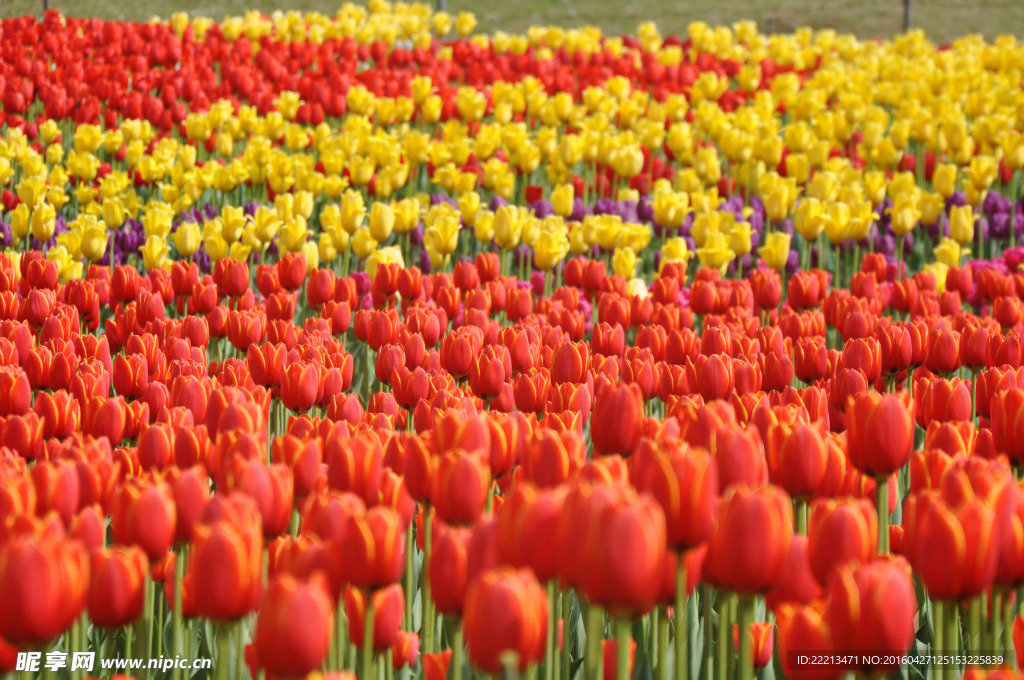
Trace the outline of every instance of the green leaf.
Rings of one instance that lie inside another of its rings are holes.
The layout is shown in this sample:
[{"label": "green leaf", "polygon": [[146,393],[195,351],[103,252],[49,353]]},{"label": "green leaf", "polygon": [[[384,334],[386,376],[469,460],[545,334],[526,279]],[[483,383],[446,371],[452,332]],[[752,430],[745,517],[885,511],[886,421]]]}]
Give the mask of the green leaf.
[{"label": "green leaf", "polygon": [[703,656],[703,648],[705,631],[704,624],[699,615],[699,597],[695,595],[688,598],[686,617],[688,622],[689,642],[689,659],[690,665],[689,678],[699,677]]},{"label": "green leaf", "polygon": [[646,652],[642,645],[638,645],[636,661],[634,667],[633,680],[653,680],[653,674],[650,657]]}]

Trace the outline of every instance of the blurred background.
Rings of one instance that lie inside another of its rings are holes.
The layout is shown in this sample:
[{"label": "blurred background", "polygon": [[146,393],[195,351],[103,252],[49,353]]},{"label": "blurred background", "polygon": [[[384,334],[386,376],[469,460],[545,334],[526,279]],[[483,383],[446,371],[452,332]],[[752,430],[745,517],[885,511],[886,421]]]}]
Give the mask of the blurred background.
[{"label": "blurred background", "polygon": [[[792,32],[796,27],[830,28],[864,38],[890,38],[903,29],[904,0],[600,0],[501,0],[494,2],[446,0],[448,12],[473,11],[479,22],[477,31],[523,32],[531,25],[555,24],[569,28],[595,24],[608,34],[633,34],[640,21],[655,20],[663,36],[685,34],[688,23],[697,19],[712,25],[729,24],[742,19],[756,20],[762,32]],[[219,20],[226,15],[240,15],[249,8],[269,12],[279,9],[335,13],[339,0],[50,0],[50,5],[71,16],[96,16],[106,19],[145,21],[154,16],[168,17],[172,11],[185,11]],[[912,0],[912,27],[924,29],[931,40],[941,45],[966,34],[979,33],[990,39],[1003,33],[1024,38],[1024,1],[1002,0]],[[41,13],[42,0],[0,0],[0,18]]]}]

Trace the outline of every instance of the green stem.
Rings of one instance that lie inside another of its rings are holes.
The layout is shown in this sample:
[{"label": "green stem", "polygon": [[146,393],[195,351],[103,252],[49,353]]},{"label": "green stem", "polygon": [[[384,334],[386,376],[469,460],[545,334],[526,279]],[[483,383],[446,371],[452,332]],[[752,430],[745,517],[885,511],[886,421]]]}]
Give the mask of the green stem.
[{"label": "green stem", "polygon": [[334,656],[333,669],[340,671],[345,670],[345,655],[347,642],[346,631],[347,618],[344,609],[344,601],[342,597],[337,606],[336,615],[335,638],[332,652]]},{"label": "green stem", "polygon": [[[174,654],[183,654],[182,633],[182,610],[183,602],[182,585],[184,573],[186,547],[181,547],[178,551],[175,559],[174,604],[174,609],[172,613],[172,642]],[[175,668],[173,675],[174,680],[181,680],[182,669]]]},{"label": "green stem", "polygon": [[376,676],[374,674],[374,652],[373,648],[374,632],[374,609],[372,595],[371,591],[365,594],[366,600],[366,608],[364,622],[364,628],[363,643],[361,661],[361,670],[359,676],[362,680],[374,680]]},{"label": "green stem", "polygon": [[751,643],[752,637],[749,630],[754,614],[753,609],[754,601],[752,597],[746,596],[740,596],[738,607],[739,636],[738,644],[739,680],[751,680],[753,676],[753,660]]},{"label": "green stem", "polygon": [[713,652],[712,627],[712,590],[710,586],[705,584],[701,588],[700,598],[704,630],[703,640],[704,644],[704,649],[703,658],[705,669],[702,675],[702,680],[711,680],[714,676],[715,666]]},{"label": "green stem", "polygon": [[1008,588],[1002,595],[1002,616],[1003,624],[1001,644],[996,645],[1002,649],[1003,656],[1012,664],[1015,659],[1012,632],[1014,613],[1010,600],[1011,592]]},{"label": "green stem", "polygon": [[554,680],[554,667],[558,664],[555,660],[554,649],[556,633],[556,615],[555,611],[556,593],[556,581],[553,579],[547,583],[547,593],[549,604],[547,611],[547,631],[545,643],[544,670],[544,676],[545,680]]},{"label": "green stem", "polygon": [[984,607],[984,594],[971,598],[969,604],[968,621],[969,639],[966,647],[973,653],[977,653],[980,648],[982,617],[982,611]]},{"label": "green stem", "polygon": [[230,636],[231,629],[227,623],[219,627],[217,635],[217,656],[216,660],[217,664],[216,680],[228,680],[230,673],[228,659],[229,661],[231,643]]},{"label": "green stem", "polygon": [[729,629],[730,625],[729,616],[730,610],[728,593],[720,592],[716,604],[719,616],[715,654],[715,668],[717,680],[725,680],[728,676]]},{"label": "green stem", "polygon": [[411,529],[406,531],[406,566],[404,578],[405,609],[403,631],[412,632],[413,626],[413,607],[414,585],[412,581],[413,577],[413,561],[414,539],[413,532]]},{"label": "green stem", "polygon": [[617,680],[630,680],[630,643],[632,640],[632,623],[627,619],[621,619],[616,622],[617,638],[618,642],[617,659]]},{"label": "green stem", "polygon": [[679,566],[676,576],[676,589],[674,611],[675,635],[675,680],[686,680],[689,676],[689,652],[688,645],[689,641],[688,618],[688,601],[686,589],[687,579],[685,553],[679,552]]},{"label": "green stem", "polygon": [[462,680],[464,661],[463,627],[461,619],[456,619],[455,624],[454,638],[452,646],[453,651],[451,663],[451,680]]},{"label": "green stem", "polygon": [[659,664],[660,657],[660,653],[658,633],[660,621],[661,607],[654,607],[649,615],[651,632],[649,639],[648,638],[649,646],[646,648],[648,656],[651,660],[652,670],[656,670]]},{"label": "green stem", "polygon": [[971,423],[976,423],[977,413],[977,393],[978,377],[980,370],[979,368],[974,368],[972,372],[971,410]]},{"label": "green stem", "polygon": [[587,612],[586,627],[586,652],[584,656],[585,676],[587,680],[601,680],[603,676],[602,661],[602,651],[601,642],[603,638],[603,625],[604,611],[599,605],[590,604]]},{"label": "green stem", "polygon": [[877,493],[876,500],[876,508],[878,519],[878,554],[889,554],[889,523],[888,500],[888,477],[876,480]]},{"label": "green stem", "polygon": [[423,652],[428,653],[434,653],[433,632],[434,624],[432,612],[429,580],[427,576],[427,569],[429,562],[432,544],[432,525],[429,505],[425,505],[424,519],[424,556],[421,573],[421,625],[424,631],[423,642]]},{"label": "green stem", "polygon": [[561,654],[561,678],[564,680],[571,680],[570,675],[571,650],[570,641],[571,596],[571,590],[564,589],[561,596],[562,602],[563,640]]},{"label": "green stem", "polygon": [[807,501],[800,499],[795,500],[796,505],[795,522],[795,529],[797,534],[802,535],[807,535]]},{"label": "green stem", "polygon": [[[940,601],[932,600],[932,608],[933,616],[932,625],[933,631],[932,650],[933,654],[937,655],[945,652],[945,632],[944,623],[946,603]],[[936,679],[941,678],[944,671],[944,666],[936,663],[933,658],[932,665],[932,677]]]},{"label": "green stem", "polygon": [[668,666],[667,664],[669,640],[669,620],[666,608],[660,608],[657,626],[657,648],[658,652],[657,661],[657,680],[668,680]]},{"label": "green stem", "polygon": [[[134,658],[146,658],[150,656],[151,644],[151,633],[153,621],[153,583],[147,571],[144,577],[144,603],[142,615],[139,624],[139,632],[134,641],[133,654]],[[148,678],[148,668],[139,674],[144,678]]]},{"label": "green stem", "polygon": [[[959,614],[959,608],[955,602],[946,602],[945,622],[946,632],[943,642],[947,648],[946,651],[955,655],[959,645]],[[955,680],[959,675],[959,669],[955,664],[951,664],[945,667],[946,671],[946,677],[950,680]]]}]

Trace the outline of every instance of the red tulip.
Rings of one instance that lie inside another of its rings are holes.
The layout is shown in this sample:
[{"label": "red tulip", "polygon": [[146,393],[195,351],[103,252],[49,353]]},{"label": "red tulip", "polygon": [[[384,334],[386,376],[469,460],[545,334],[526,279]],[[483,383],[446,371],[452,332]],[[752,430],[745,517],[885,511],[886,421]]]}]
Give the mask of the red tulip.
[{"label": "red tulip", "polygon": [[808,545],[811,569],[818,582],[824,586],[828,585],[830,576],[842,566],[866,562],[875,555],[878,527],[873,505],[867,500],[836,501],[831,499],[818,499],[811,505],[808,526]]},{"label": "red tulip", "polygon": [[260,666],[272,673],[288,677],[299,677],[322,667],[332,641],[334,607],[323,579],[315,578],[307,582],[299,582],[287,574],[275,579],[267,589],[256,620],[255,644]]},{"label": "red tulip", "polygon": [[466,596],[464,619],[465,635],[470,659],[476,667],[488,673],[499,673],[503,667],[503,659],[507,652],[515,652],[518,667],[521,672],[538,661],[543,656],[547,630],[547,609],[549,605],[546,594],[529,570],[515,571],[505,568],[488,571],[472,582]]},{"label": "red tulip", "polygon": [[761,593],[769,591],[781,578],[787,565],[793,532],[793,510],[789,497],[778,488],[772,486],[754,490],[744,487],[732,487],[722,499],[717,530],[709,545],[704,568],[710,581],[721,587],[742,593]]},{"label": "red tulip", "polygon": [[848,432],[848,459],[853,466],[864,474],[885,478],[898,470],[908,461],[913,448],[913,423],[911,419],[912,405],[906,393],[882,396],[873,392],[862,392],[852,398],[847,408]]},{"label": "red tulip", "polygon": [[128,548],[99,549],[91,554],[90,583],[88,602],[89,618],[97,625],[107,629],[114,629],[134,622],[139,619],[143,609],[146,581],[149,563],[142,550],[135,546]]},{"label": "red tulip", "polygon": [[[373,609],[373,625],[372,642],[373,650],[377,652],[385,651],[396,643],[400,635],[405,602],[401,585],[395,584],[373,591],[369,599]],[[345,610],[349,623],[349,638],[358,650],[364,647],[364,640],[367,600],[367,595],[361,590],[351,587],[345,592]]]}]

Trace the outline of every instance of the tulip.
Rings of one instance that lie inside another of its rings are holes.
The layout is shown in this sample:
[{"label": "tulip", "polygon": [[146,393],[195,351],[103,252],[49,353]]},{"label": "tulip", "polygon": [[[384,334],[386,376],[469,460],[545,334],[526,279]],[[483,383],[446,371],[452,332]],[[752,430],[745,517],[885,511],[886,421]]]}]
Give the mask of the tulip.
[{"label": "tulip", "polygon": [[1005,454],[1013,461],[1018,463],[1024,459],[1024,439],[1019,436],[1024,415],[1024,389],[1016,387],[997,393],[991,397],[991,428],[996,449]]},{"label": "tulip", "polygon": [[167,483],[146,484],[140,480],[124,485],[119,489],[114,500],[112,531],[115,542],[125,545],[139,545],[152,562],[161,560],[173,543],[176,530],[176,509],[173,492]]},{"label": "tulip", "polygon": [[831,499],[821,499],[812,503],[808,531],[808,545],[811,569],[819,584],[827,587],[831,575],[843,566],[860,564],[869,560],[874,554],[877,541],[877,520],[872,505],[866,500],[837,502]]},{"label": "tulip", "polygon": [[[902,549],[921,577],[933,598],[945,601],[957,601],[977,595],[992,584],[998,565],[998,555],[994,508],[979,498],[953,506],[947,503],[937,491],[927,491],[907,498],[905,532]],[[934,558],[935,553],[944,555],[940,570]]]},{"label": "tulip", "polygon": [[547,611],[549,603],[545,592],[528,570],[515,571],[504,568],[486,572],[472,582],[466,595],[464,625],[469,656],[475,666],[488,673],[498,673],[503,667],[503,658],[507,652],[514,652],[521,673],[543,656],[547,629]]},{"label": "tulip", "polygon": [[599,522],[602,541],[596,542],[596,536],[588,541],[584,551],[580,589],[590,602],[601,605],[617,616],[632,616],[646,612],[652,607],[658,594],[660,569],[663,563],[666,539],[664,514],[657,502],[648,496],[642,496],[636,500],[613,500],[605,511],[589,520]]},{"label": "tulip", "polygon": [[743,487],[734,487],[723,496],[719,514],[718,527],[709,545],[705,569],[710,580],[717,585],[744,594],[764,593],[771,589],[781,578],[787,563],[793,531],[792,505],[788,496],[775,486],[754,490]]},{"label": "tulip", "polygon": [[[887,654],[898,655],[906,653],[913,643],[915,632],[915,617],[918,605],[909,565],[900,556],[890,559],[882,558],[861,564],[855,568],[847,567],[840,571],[829,588],[830,599],[825,615],[837,651],[868,649],[883,651]],[[878,667],[868,667],[875,671],[895,669],[898,664],[886,664]],[[878,625],[884,619],[886,625]]]},{"label": "tulip", "polygon": [[684,455],[657,455],[645,466],[642,475],[633,482],[640,493],[649,493],[660,503],[665,515],[669,547],[680,552],[706,542],[712,537],[718,501],[719,479],[719,460],[697,450]]},{"label": "tulip", "polygon": [[347,557],[346,571],[352,584],[359,588],[380,588],[397,582],[401,577],[405,564],[405,542],[400,517],[393,509],[378,507],[371,509],[361,516],[353,515],[349,521],[349,526],[339,545],[340,552]]},{"label": "tulip", "polygon": [[262,590],[262,562],[263,558],[262,537],[258,515],[255,515],[256,525],[238,528],[225,521],[199,526],[194,530],[187,580],[191,582],[196,605],[199,615],[220,622],[235,621],[257,608]]},{"label": "tulip", "polygon": [[594,402],[591,434],[595,450],[603,455],[616,454],[627,456],[633,453],[640,438],[640,428],[643,418],[643,397],[639,387],[635,384],[608,387],[599,391]]},{"label": "tulip", "polygon": [[298,582],[292,576],[284,575],[274,580],[267,589],[257,617],[254,641],[260,666],[274,674],[290,677],[302,676],[321,667],[332,640],[333,622],[333,606],[323,580],[317,578],[305,583]]},{"label": "tulip", "polygon": [[89,589],[89,557],[84,547],[78,542],[57,538],[27,535],[13,537],[0,548],[0,601],[4,601],[4,616],[0,617],[0,636],[11,643],[24,647],[50,644],[78,618],[85,604]]},{"label": "tulip", "polygon": [[[826,444],[819,430],[812,426],[799,423],[792,427],[787,423],[782,423],[773,428],[767,435],[765,444],[770,479],[783,488],[791,495],[802,500],[814,495],[823,482],[828,462],[828,457]],[[805,518],[799,516],[798,521],[802,526],[805,522]]]},{"label": "tulip", "polygon": [[834,649],[832,633],[819,606],[805,606],[783,605],[776,613],[779,632],[778,651],[780,660],[784,660],[783,667],[787,675],[795,680],[837,680],[845,670],[839,665],[812,666],[798,663],[794,653],[806,650],[813,650],[828,653]]},{"label": "tulip", "polygon": [[[374,652],[382,652],[392,647],[398,641],[404,612],[405,599],[402,588],[398,583],[375,591],[369,597],[369,612],[367,606],[367,595],[361,590],[350,587],[345,594],[345,611],[349,624],[349,639],[359,649],[364,649],[368,641]],[[367,620],[369,620],[372,630],[367,630]]]},{"label": "tulip", "polygon": [[88,602],[89,618],[97,625],[107,629],[113,629],[135,622],[142,613],[149,562],[141,549],[135,546],[128,548],[117,548],[96,550],[91,554],[90,583]]},{"label": "tulip", "polygon": [[430,592],[437,610],[443,614],[451,616],[461,616],[468,582],[467,572],[468,564],[468,549],[471,533],[467,528],[455,528],[440,533],[434,540],[427,568],[427,575],[430,581]]}]

